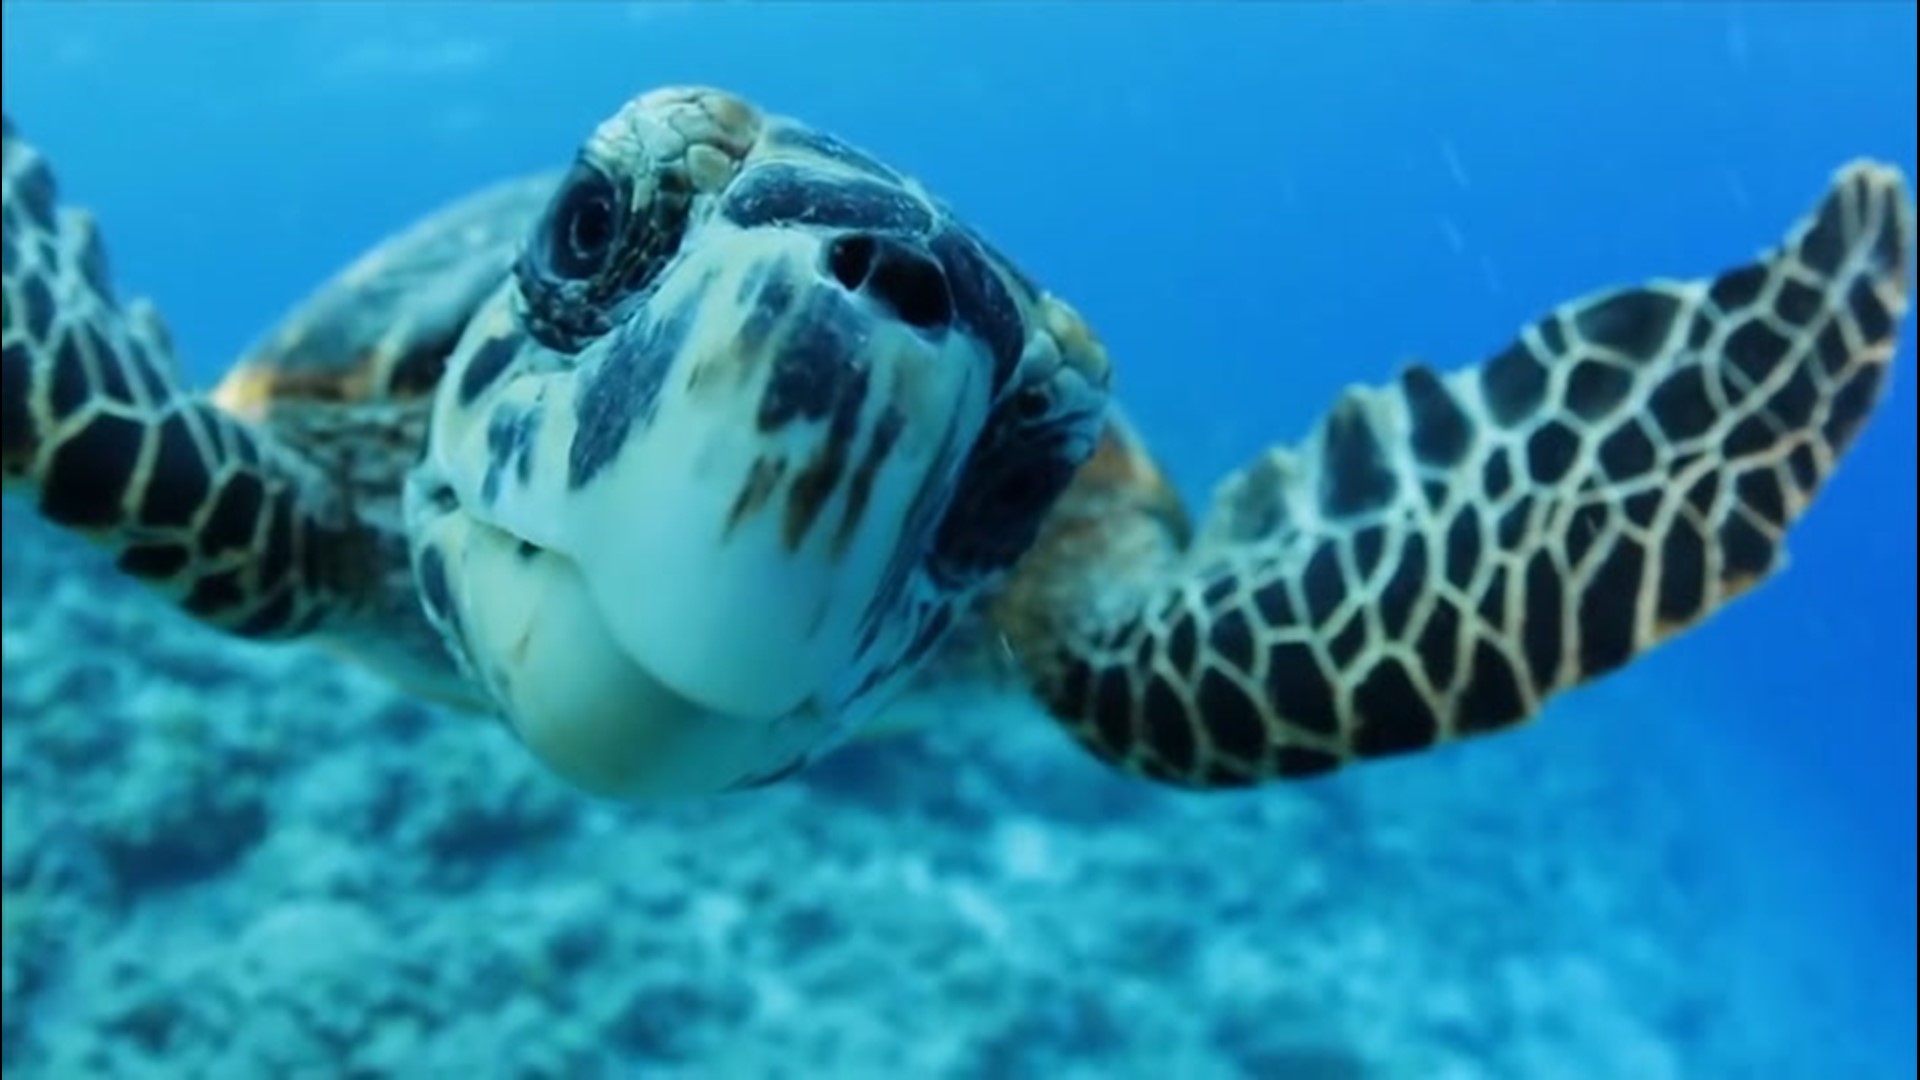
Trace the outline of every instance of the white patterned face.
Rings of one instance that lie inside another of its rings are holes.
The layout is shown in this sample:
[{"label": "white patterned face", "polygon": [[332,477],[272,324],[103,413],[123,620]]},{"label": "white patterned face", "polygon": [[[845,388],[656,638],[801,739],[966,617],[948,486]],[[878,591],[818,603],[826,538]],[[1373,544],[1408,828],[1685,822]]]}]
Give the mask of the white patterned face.
[{"label": "white patterned face", "polygon": [[415,563],[429,614],[464,664],[541,755],[585,786],[621,793],[710,790],[753,783],[792,769],[891,694],[940,641],[957,613],[1017,560],[1098,435],[1106,403],[1106,357],[1071,309],[1039,291],[912,181],[834,139],[710,89],[670,89],[641,97],[597,130],[526,245],[513,285],[467,333],[440,388],[427,457],[409,487]]}]

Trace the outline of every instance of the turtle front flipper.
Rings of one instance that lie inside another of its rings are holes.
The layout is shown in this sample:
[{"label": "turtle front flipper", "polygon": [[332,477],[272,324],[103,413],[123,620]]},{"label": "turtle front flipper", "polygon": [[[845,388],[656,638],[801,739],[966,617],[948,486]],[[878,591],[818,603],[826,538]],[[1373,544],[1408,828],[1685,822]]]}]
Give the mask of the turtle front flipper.
[{"label": "turtle front flipper", "polygon": [[1554,694],[1611,671],[1713,613],[1781,567],[1785,540],[1880,399],[1906,309],[1912,224],[1902,176],[1886,166],[1858,162],[1840,170],[1819,206],[1771,253],[1710,280],[1655,281],[1562,304],[1486,363],[1445,375],[1413,366],[1388,387],[1349,391],[1298,449],[1273,451],[1224,482],[1203,534],[1189,546],[1151,464],[1118,430],[1070,491],[995,615],[1047,707],[1096,754],[1156,780],[1213,788],[1319,774],[1356,760],[1412,751],[1525,722]]},{"label": "turtle front flipper", "polygon": [[27,496],[51,520],[107,548],[123,570],[153,586],[205,621],[245,636],[285,636],[317,627],[345,584],[329,575],[353,537],[349,514],[325,481],[286,448],[178,386],[171,372],[171,347],[157,314],[146,302],[117,303],[95,225],[86,212],[61,205],[51,169],[7,118],[4,127],[4,349],[0,372],[0,450],[6,491]]}]

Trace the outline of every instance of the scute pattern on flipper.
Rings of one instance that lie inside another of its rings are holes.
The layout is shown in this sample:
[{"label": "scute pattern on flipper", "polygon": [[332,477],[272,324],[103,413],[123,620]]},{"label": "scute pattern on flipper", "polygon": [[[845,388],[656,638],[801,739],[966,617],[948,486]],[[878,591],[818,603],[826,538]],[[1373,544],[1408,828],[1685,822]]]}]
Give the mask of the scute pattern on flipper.
[{"label": "scute pattern on flipper", "polygon": [[1906,297],[1912,224],[1902,176],[1887,167],[1858,162],[1839,173],[1818,209],[1762,260],[1705,281],[1656,281],[1563,304],[1484,365],[1443,376],[1414,366],[1388,388],[1351,390],[1297,451],[1274,450],[1222,485],[1208,529],[1189,552],[1137,522],[1119,521],[1100,534],[1074,523],[1072,498],[1036,554],[1037,576],[1076,563],[1101,566],[1102,582],[1080,582],[1065,602],[1096,612],[1080,621],[1029,617],[1042,604],[1063,602],[1057,581],[1033,603],[1016,596],[1003,625],[1047,706],[1096,754],[1153,779],[1202,788],[1321,774],[1358,759],[1403,753],[1529,720],[1552,694],[1606,673],[1719,609],[1779,568],[1784,537],[1865,423],[1883,387]]},{"label": "scute pattern on flipper", "polygon": [[120,305],[114,297],[104,249],[88,213],[61,205],[52,170],[8,121],[4,149],[4,362],[0,364],[0,413],[4,418],[5,490],[25,494],[51,519],[114,553],[122,569],[162,591],[203,620],[247,636],[279,636],[312,630],[339,593],[353,538],[348,512],[308,465],[253,428],[177,388],[171,368],[170,341],[156,312],[142,300]]}]

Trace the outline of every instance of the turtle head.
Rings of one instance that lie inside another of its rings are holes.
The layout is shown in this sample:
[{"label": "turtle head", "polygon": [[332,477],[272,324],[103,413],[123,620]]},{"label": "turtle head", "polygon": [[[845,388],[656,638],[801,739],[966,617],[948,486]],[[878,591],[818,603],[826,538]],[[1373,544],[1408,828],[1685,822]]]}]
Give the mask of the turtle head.
[{"label": "turtle head", "polygon": [[956,614],[1023,554],[1046,512],[1094,447],[1106,402],[1106,355],[1071,309],[1037,289],[913,181],[835,139],[715,90],[676,88],[642,95],[593,133],[531,234],[501,300],[468,330],[438,391],[427,456],[408,487],[415,565],[431,619],[531,747],[576,784],[617,794],[690,793],[742,785],[797,767],[892,693],[940,641]]}]

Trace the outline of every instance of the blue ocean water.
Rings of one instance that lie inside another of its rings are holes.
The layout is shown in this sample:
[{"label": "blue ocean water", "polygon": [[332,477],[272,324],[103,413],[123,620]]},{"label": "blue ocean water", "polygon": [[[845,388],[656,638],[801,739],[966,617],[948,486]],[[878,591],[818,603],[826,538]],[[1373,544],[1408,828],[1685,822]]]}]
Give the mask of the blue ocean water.
[{"label": "blue ocean water", "polygon": [[[1774,241],[1846,159],[1871,154],[1917,173],[1913,4],[765,4],[244,4],[11,2],[0,41],[6,107],[107,227],[117,279],[165,310],[193,376],[207,381],[280,311],[376,238],[489,179],[562,163],[593,124],[638,90],[670,81],[716,83],[834,131],[918,175],[1091,319],[1117,358],[1122,398],[1190,498],[1271,442],[1295,439],[1348,383],[1378,381],[1413,356],[1447,367],[1479,360],[1545,307],[1607,283],[1712,272]],[[1850,993],[1850,1026],[1823,1036],[1871,1050],[1887,1076],[1912,1076],[1915,1061],[1916,403],[1908,332],[1887,403],[1790,544],[1791,570],[1712,621],[1614,677],[1637,710],[1548,721],[1517,735],[1542,762],[1606,740],[1630,763],[1643,743],[1711,775],[1721,812],[1699,826],[1758,873],[1784,916],[1754,953],[1820,957]],[[1703,986],[1735,975],[1698,970]]]}]

